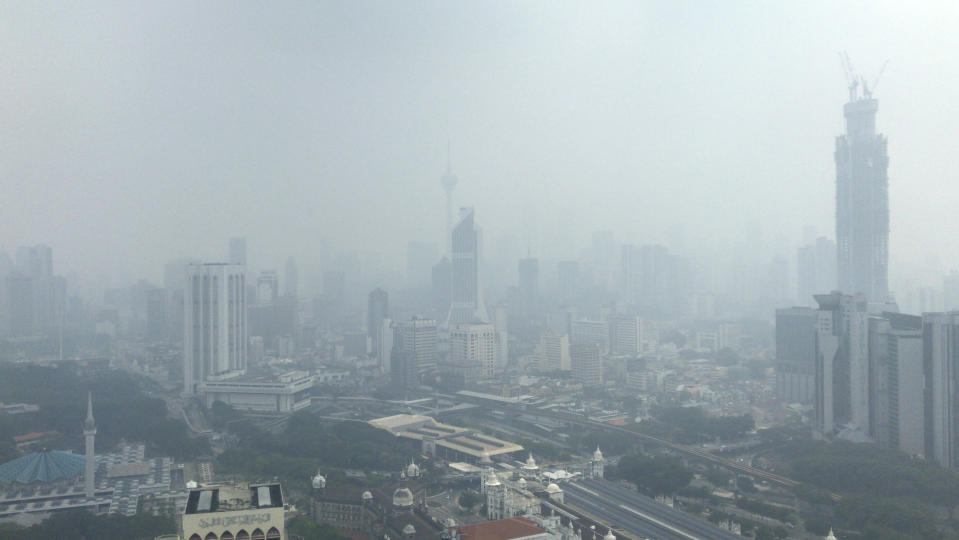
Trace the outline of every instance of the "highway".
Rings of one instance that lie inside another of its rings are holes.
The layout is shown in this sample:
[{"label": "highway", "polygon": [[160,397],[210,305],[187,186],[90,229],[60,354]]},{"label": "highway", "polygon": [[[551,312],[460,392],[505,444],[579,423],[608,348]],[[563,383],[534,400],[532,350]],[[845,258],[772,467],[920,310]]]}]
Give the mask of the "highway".
[{"label": "highway", "polygon": [[564,506],[580,513],[594,521],[611,528],[615,531],[625,535],[634,540],[689,540],[696,537],[688,535],[677,529],[672,529],[665,523],[657,519],[645,520],[630,510],[608,501],[601,495],[579,487],[575,484],[564,484]]},{"label": "highway", "polygon": [[596,479],[584,479],[564,486],[564,492],[580,499],[589,497],[594,506],[610,509],[608,513],[623,516],[624,521],[615,521],[610,525],[627,530],[643,527],[660,531],[655,536],[645,533],[652,538],[704,539],[733,540],[741,537],[718,527],[704,520],[655,501],[630,489],[608,481]]}]

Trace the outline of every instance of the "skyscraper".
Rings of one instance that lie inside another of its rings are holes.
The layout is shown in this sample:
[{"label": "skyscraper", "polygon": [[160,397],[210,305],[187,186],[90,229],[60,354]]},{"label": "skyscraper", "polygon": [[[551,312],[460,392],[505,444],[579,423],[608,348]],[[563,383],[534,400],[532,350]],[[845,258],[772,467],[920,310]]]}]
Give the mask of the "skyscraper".
[{"label": "skyscraper", "polygon": [[450,328],[450,359],[452,365],[461,368],[465,385],[474,382],[476,378],[486,378],[491,377],[495,374],[497,353],[495,342],[495,329],[493,324],[475,324],[465,323]]},{"label": "skyscraper", "polygon": [[87,415],[84,423],[83,430],[85,441],[85,461],[84,488],[86,499],[93,499],[95,496],[95,437],[97,430],[92,409],[92,393],[88,393],[88,406]]},{"label": "skyscraper", "polygon": [[600,386],[604,383],[603,371],[603,361],[599,346],[595,345],[572,345],[570,348],[571,366],[573,379],[581,383],[585,386]]},{"label": "skyscraper", "polygon": [[870,302],[885,302],[888,298],[888,238],[889,232],[888,169],[887,142],[885,136],[876,133],[875,120],[878,104],[864,83],[862,95],[858,91],[858,84],[851,84],[850,99],[844,106],[846,134],[837,137],[835,151],[836,173],[836,218],[837,264],[839,289],[848,294],[863,293]]},{"label": "skyscraper", "polygon": [[926,383],[923,368],[923,344],[922,317],[895,313],[884,312],[879,316],[869,317],[870,404],[871,435],[878,444],[901,450],[912,455],[924,455],[924,399]]},{"label": "skyscraper", "polygon": [[838,429],[851,424],[865,432],[869,429],[869,385],[868,342],[868,303],[863,295],[846,295],[836,292],[815,296],[819,306],[817,325],[816,378],[816,428],[819,434],[829,434]]},{"label": "skyscraper", "polygon": [[437,328],[436,321],[431,319],[422,319],[415,317],[408,321],[394,325],[394,349],[393,354],[395,355],[398,349],[405,354],[406,362],[421,375],[435,373],[437,368]]},{"label": "skyscraper", "polygon": [[451,300],[447,323],[449,327],[463,323],[483,323],[490,321],[483,299],[479,274],[480,242],[480,234],[475,226],[473,208],[462,208],[460,220],[452,231],[451,240]]},{"label": "skyscraper", "polygon": [[[388,316],[388,293],[380,288],[376,288],[368,295],[367,324],[367,329],[372,345],[372,353],[378,355],[382,347],[380,340],[382,336],[382,323]],[[392,346],[391,343],[386,346]]]},{"label": "skyscraper", "polygon": [[247,313],[245,297],[245,275],[243,266],[223,263],[208,264],[192,264],[187,267],[187,282],[184,301],[184,395],[195,395],[197,385],[211,376],[245,372],[247,364]]},{"label": "skyscraper", "polygon": [[925,458],[934,460],[944,467],[951,468],[959,464],[959,430],[956,425],[959,421],[959,395],[956,391],[959,375],[959,311],[948,313],[927,313],[923,315],[923,363],[926,383],[924,408],[925,422]]},{"label": "skyscraper", "polygon": [[775,328],[776,346],[776,382],[777,394],[782,401],[789,403],[812,403],[815,397],[816,353],[816,326],[818,315],[816,310],[806,307],[794,307],[776,310],[776,324]]}]

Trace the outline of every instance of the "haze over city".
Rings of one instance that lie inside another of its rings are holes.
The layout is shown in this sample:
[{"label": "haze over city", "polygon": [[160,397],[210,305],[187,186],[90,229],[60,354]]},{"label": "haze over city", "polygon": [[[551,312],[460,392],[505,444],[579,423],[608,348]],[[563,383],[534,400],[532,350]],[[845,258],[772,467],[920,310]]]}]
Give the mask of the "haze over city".
[{"label": "haze over city", "polygon": [[162,263],[180,255],[222,261],[227,237],[247,236],[254,268],[295,253],[305,268],[319,264],[314,242],[326,237],[335,247],[382,253],[399,265],[408,239],[440,241],[444,198],[438,180],[446,165],[446,142],[451,141],[453,170],[460,178],[453,204],[475,206],[487,240],[512,232],[538,256],[574,258],[592,230],[613,230],[620,242],[668,243],[670,226],[683,225],[688,251],[709,254],[743,241],[748,222],[758,222],[765,239],[787,255],[807,225],[832,238],[834,174],[832,152],[846,90],[837,52],[847,50],[859,72],[871,80],[889,60],[876,94],[883,100],[877,124],[890,138],[891,249],[893,278],[934,279],[959,264],[959,250],[950,242],[956,173],[947,160],[959,137],[959,127],[942,119],[955,110],[959,76],[953,68],[955,5],[884,2],[811,2],[767,5],[687,3],[300,3],[278,10],[268,5],[211,2],[134,6],[122,2],[85,6],[34,2],[7,5],[0,26],[1,99],[0,183],[9,203],[0,220],[0,246],[42,242],[55,247],[63,271],[109,276],[114,286],[141,276],[157,280]]},{"label": "haze over city", "polygon": [[632,2],[514,1],[56,2],[0,3],[0,282],[0,540],[688,540],[959,540],[959,243],[955,242],[959,93],[959,3],[638,1]]}]

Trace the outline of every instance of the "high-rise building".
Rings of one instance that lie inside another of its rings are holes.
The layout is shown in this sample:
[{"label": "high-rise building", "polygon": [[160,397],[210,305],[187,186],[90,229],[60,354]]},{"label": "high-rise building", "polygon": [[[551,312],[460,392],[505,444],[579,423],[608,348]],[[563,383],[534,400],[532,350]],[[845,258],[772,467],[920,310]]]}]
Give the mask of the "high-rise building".
[{"label": "high-rise building", "polygon": [[925,458],[934,460],[943,467],[952,468],[959,464],[959,394],[956,390],[959,379],[959,312],[927,313],[923,315],[923,366],[926,384],[924,400]]},{"label": "high-rise building", "polygon": [[636,305],[641,314],[658,315],[675,312],[681,309],[680,302],[684,293],[684,281],[687,270],[680,260],[670,255],[668,249],[661,245],[646,245],[639,247],[627,245],[623,246],[622,263],[623,290],[626,299]]},{"label": "high-rise building", "polygon": [[460,220],[453,229],[451,239],[451,301],[447,323],[449,327],[463,323],[484,323],[490,320],[484,303],[479,272],[481,236],[474,223],[474,212],[472,208],[462,208]]},{"label": "high-rise building", "polygon": [[818,318],[818,311],[804,306],[776,310],[776,324],[775,328],[776,344],[776,382],[777,394],[782,401],[789,403],[812,404],[815,398],[816,358],[816,326]]},{"label": "high-rise building", "polygon": [[541,372],[568,371],[572,369],[571,362],[569,337],[565,334],[558,334],[547,330],[540,338],[539,363],[539,368]]},{"label": "high-rise building", "polygon": [[858,429],[865,434],[869,428],[869,381],[868,342],[868,305],[865,295],[845,295],[838,292],[815,296],[819,305],[817,325],[816,378],[816,429],[819,434],[826,435],[845,427]]},{"label": "high-rise building", "polygon": [[600,386],[604,383],[603,370],[603,361],[600,349],[595,345],[574,345],[570,347],[571,367],[573,379],[581,383],[585,386]]},{"label": "high-rise building", "polygon": [[[380,288],[375,288],[368,296],[367,319],[367,332],[372,344],[372,354],[378,354],[382,347],[380,340],[382,331],[382,321],[388,317],[389,312],[388,293]],[[390,342],[389,346],[393,346]]]},{"label": "high-rise building", "polygon": [[871,302],[885,302],[888,298],[888,248],[889,220],[887,139],[881,134],[877,134],[875,123],[878,104],[864,84],[860,95],[856,84],[850,87],[850,101],[844,105],[845,133],[836,138],[835,156],[836,168],[836,220],[837,264],[839,289],[848,294],[861,293]]},{"label": "high-rise building", "polygon": [[569,301],[577,297],[582,291],[582,278],[578,261],[558,261],[557,266],[558,290],[560,301]]},{"label": "high-rise building", "polygon": [[870,404],[871,435],[877,443],[914,455],[924,455],[925,436],[924,431],[925,419],[924,408],[925,378],[923,368],[923,334],[922,317],[895,313],[884,312],[879,316],[869,317]]},{"label": "high-rise building", "polygon": [[655,348],[659,341],[658,330],[655,322],[631,315],[613,315],[608,318],[609,340],[609,349],[611,354],[634,356],[650,352]]},{"label": "high-rise building", "polygon": [[247,364],[247,313],[245,297],[245,271],[242,265],[215,263],[211,264],[192,264],[187,267],[187,283],[184,301],[184,394],[195,395],[197,385],[211,377],[245,372]]},{"label": "high-rise building", "polygon": [[493,322],[496,334],[496,368],[497,372],[505,370],[509,362],[509,352],[508,311],[506,306],[501,305],[494,308],[493,313]]},{"label": "high-rise building", "polygon": [[393,323],[391,319],[385,318],[379,324],[377,341],[380,345],[377,353],[377,357],[379,364],[381,373],[389,373],[392,365],[391,356],[394,346],[394,340]]},{"label": "high-rise building", "polygon": [[495,330],[494,325],[485,323],[466,323],[456,325],[450,328],[450,365],[464,369],[464,384],[475,382],[476,378],[488,378],[494,376],[496,369],[496,359]]},{"label": "high-rise building", "polygon": [[95,498],[95,437],[97,430],[93,414],[92,405],[92,394],[88,392],[88,404],[87,415],[83,427],[83,432],[85,440],[85,461],[84,484],[84,491],[86,498],[91,500]]},{"label": "high-rise building", "polygon": [[[410,366],[414,366],[419,375],[435,373],[437,368],[437,325],[435,320],[414,317],[408,321],[400,323],[394,325],[394,345],[399,347],[406,355]],[[396,348],[392,354],[396,354]]]},{"label": "high-rise building", "polygon": [[260,272],[256,282],[256,299],[258,305],[270,305],[275,304],[279,295],[279,284],[276,270],[265,270]]}]

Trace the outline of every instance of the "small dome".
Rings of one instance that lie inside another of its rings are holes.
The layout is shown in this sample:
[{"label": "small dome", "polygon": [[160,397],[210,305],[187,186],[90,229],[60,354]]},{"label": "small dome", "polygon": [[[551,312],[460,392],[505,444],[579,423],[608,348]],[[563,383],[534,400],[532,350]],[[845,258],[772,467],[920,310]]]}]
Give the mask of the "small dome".
[{"label": "small dome", "polygon": [[596,461],[600,461],[604,459],[603,454],[598,446],[597,447],[593,455],[593,459]]},{"label": "small dome", "polygon": [[498,478],[495,474],[490,474],[486,483],[487,486],[497,486],[501,485],[501,483]]},{"label": "small dome", "polygon": [[518,485],[522,488],[526,488],[527,486],[527,480],[526,482],[525,478],[520,478]]},{"label": "small dome", "polygon": [[538,468],[532,454],[531,452],[526,462],[525,468],[530,469]]},{"label": "small dome", "polygon": [[555,483],[550,483],[547,487],[546,491],[550,494],[554,494],[562,492],[561,488]]},{"label": "small dome", "polygon": [[604,536],[604,540],[616,540],[616,537],[611,530],[608,530],[607,534]]},{"label": "small dome", "polygon": [[369,491],[364,491],[361,496],[362,501],[368,501],[372,500],[373,497],[371,492]]},{"label": "small dome", "polygon": [[413,493],[407,488],[403,487],[396,490],[393,495],[393,506],[402,508],[413,506]]},{"label": "small dome", "polygon": [[836,536],[835,536],[833,531],[832,528],[830,528],[828,536],[827,535],[826,540],[837,540]]},{"label": "small dome", "polygon": [[485,464],[486,463],[490,463],[492,462],[491,457],[488,451],[484,451],[481,458],[480,462]]},{"label": "small dome", "polygon": [[318,471],[316,475],[312,479],[312,485],[314,489],[321,489],[325,488],[326,484],[326,478]]},{"label": "small dome", "polygon": [[415,462],[411,461],[406,470],[406,476],[413,478],[419,477],[420,473],[420,468]]},{"label": "small dome", "polygon": [[412,524],[408,523],[407,525],[403,527],[402,532],[404,535],[408,535],[411,536],[416,534],[416,530],[414,526]]}]

